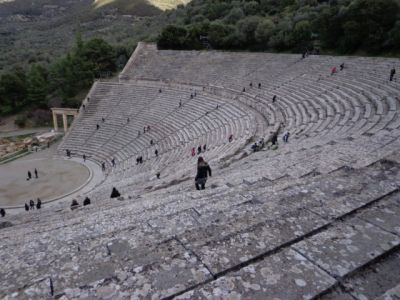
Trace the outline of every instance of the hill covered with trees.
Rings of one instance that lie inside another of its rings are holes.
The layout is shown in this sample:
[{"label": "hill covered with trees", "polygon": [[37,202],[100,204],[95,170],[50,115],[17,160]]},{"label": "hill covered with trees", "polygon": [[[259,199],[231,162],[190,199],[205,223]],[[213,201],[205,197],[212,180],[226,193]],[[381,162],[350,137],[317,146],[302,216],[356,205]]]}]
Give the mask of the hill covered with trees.
[{"label": "hill covered with trees", "polygon": [[[161,49],[203,49],[210,45],[213,49],[257,51],[302,52],[306,49],[319,48],[322,53],[337,54],[380,55],[398,56],[400,52],[400,0],[183,0],[71,0],[66,2],[59,0],[40,0],[36,1],[16,0],[6,2],[0,0],[0,105],[0,116],[26,111],[25,115],[37,111],[39,121],[50,117],[45,113],[51,105],[77,107],[95,78],[112,74],[124,65],[138,41],[156,41]],[[178,8],[163,11],[163,9],[176,6]]]},{"label": "hill covered with trees", "polygon": [[25,67],[32,63],[48,64],[55,59],[65,54],[73,45],[76,34],[81,33],[84,39],[101,38],[114,45],[121,45],[133,49],[138,41],[150,38],[154,40],[164,24],[162,15],[165,8],[172,8],[188,0],[65,0],[14,0],[10,1],[0,0],[0,73],[18,67]]},{"label": "hill covered with trees", "polygon": [[301,52],[306,48],[318,47],[327,52],[345,54],[355,53],[376,55],[381,54],[395,54],[400,52],[400,32],[399,1],[395,0],[269,0],[237,0],[233,1],[223,0],[194,0],[185,7],[180,6],[175,10],[168,13],[169,25],[164,28],[158,40],[159,48],[180,49],[200,49],[205,47],[198,37],[205,36],[214,49],[266,51],[264,50]]},{"label": "hill covered with trees", "polygon": [[50,120],[50,116],[49,107],[58,107],[63,106],[79,108],[83,97],[92,84],[95,78],[111,76],[117,69],[123,67],[129,55],[125,48],[114,47],[101,39],[92,39],[84,42],[79,34],[76,40],[76,45],[64,56],[56,60],[47,67],[40,64],[31,64],[28,69],[18,68],[0,75],[0,115],[14,114],[23,111],[25,112],[17,118],[18,125],[23,125],[28,116],[37,125],[43,125]]}]

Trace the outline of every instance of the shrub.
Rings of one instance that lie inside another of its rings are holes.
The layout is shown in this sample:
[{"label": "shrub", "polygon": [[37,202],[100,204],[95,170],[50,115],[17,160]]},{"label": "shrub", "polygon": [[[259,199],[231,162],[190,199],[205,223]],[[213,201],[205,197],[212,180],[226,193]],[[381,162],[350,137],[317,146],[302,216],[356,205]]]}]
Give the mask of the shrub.
[{"label": "shrub", "polygon": [[26,123],[26,121],[27,119],[25,114],[21,114],[17,116],[14,122],[15,124],[16,125],[21,128],[25,127]]}]

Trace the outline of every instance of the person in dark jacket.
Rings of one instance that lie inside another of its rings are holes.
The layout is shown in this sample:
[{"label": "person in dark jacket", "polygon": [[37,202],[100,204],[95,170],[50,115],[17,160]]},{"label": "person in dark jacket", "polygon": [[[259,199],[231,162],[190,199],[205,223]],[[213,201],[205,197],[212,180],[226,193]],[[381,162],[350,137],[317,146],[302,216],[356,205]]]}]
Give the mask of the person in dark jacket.
[{"label": "person in dark jacket", "polygon": [[83,204],[84,206],[92,204],[91,203],[91,202],[90,198],[86,197],[83,202]]},{"label": "person in dark jacket", "polygon": [[25,204],[25,210],[28,211],[29,211],[29,206],[26,202]]},{"label": "person in dark jacket", "polygon": [[31,200],[29,201],[30,207],[30,209],[33,210],[35,206],[35,204],[33,200]]},{"label": "person in dark jacket", "polygon": [[6,213],[4,209],[2,208],[0,208],[0,215],[3,217],[5,217]]},{"label": "person in dark jacket", "polygon": [[40,198],[37,198],[36,208],[38,209],[42,209],[41,208],[42,203]]},{"label": "person in dark jacket", "polygon": [[118,190],[114,187],[113,186],[112,192],[110,197],[113,198],[117,198],[121,196]]},{"label": "person in dark jacket", "polygon": [[390,72],[390,81],[393,81],[394,76],[396,73],[396,72],[395,68],[392,68]]},{"label": "person in dark jacket", "polygon": [[271,141],[272,145],[276,145],[278,140],[278,135],[276,134],[274,134],[271,139]]},{"label": "person in dark jacket", "polygon": [[79,204],[77,200],[75,199],[73,199],[70,207],[71,209],[72,210],[73,210],[79,207]]},{"label": "person in dark jacket", "polygon": [[203,157],[199,157],[198,160],[197,169],[197,173],[195,179],[195,185],[197,190],[201,190],[200,189],[204,190],[208,174],[211,178],[212,174],[212,172],[210,167],[207,162],[204,161]]}]

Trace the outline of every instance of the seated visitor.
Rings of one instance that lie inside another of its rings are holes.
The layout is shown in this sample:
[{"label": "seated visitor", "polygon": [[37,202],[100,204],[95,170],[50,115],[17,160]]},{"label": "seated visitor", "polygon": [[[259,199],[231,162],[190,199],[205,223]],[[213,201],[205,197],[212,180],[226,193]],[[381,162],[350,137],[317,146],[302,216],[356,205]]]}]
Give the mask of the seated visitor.
[{"label": "seated visitor", "polygon": [[73,199],[70,208],[71,206],[71,210],[73,210],[79,207],[79,204],[77,200],[75,199]]},{"label": "seated visitor", "polygon": [[40,198],[37,198],[36,208],[38,209],[42,209],[41,208],[42,203]]},{"label": "seated visitor", "polygon": [[83,204],[84,206],[92,204],[91,203],[91,202],[90,198],[86,197],[83,202]]},{"label": "seated visitor", "polygon": [[110,198],[117,198],[121,196],[118,190],[114,187],[113,186],[112,192]]}]

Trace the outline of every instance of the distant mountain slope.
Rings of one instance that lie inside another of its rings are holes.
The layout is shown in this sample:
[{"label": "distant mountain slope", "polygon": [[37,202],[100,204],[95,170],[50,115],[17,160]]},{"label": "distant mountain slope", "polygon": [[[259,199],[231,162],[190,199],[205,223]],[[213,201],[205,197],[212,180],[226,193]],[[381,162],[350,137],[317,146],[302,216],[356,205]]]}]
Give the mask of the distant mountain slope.
[{"label": "distant mountain slope", "polygon": [[94,4],[96,8],[105,7],[109,6],[110,7],[115,7],[120,9],[123,11],[128,12],[135,13],[135,9],[139,6],[148,6],[157,8],[161,10],[173,9],[174,8],[181,4],[187,4],[191,0],[94,0]]},{"label": "distant mountain slope", "polygon": [[82,33],[84,38],[100,37],[111,43],[132,46],[137,42],[150,36],[154,39],[165,22],[165,17],[159,15],[166,9],[189,2],[188,0],[69,0],[0,0],[0,72],[19,66],[25,66],[30,63],[35,62],[45,63],[50,62],[53,58],[63,55],[72,44],[78,32]]}]

